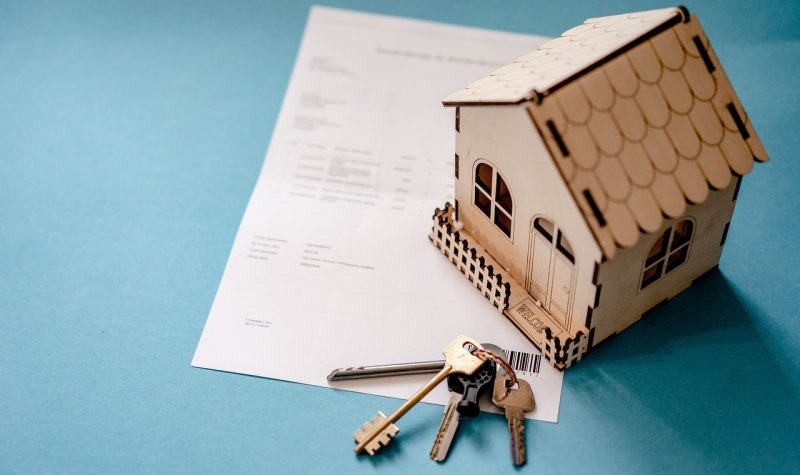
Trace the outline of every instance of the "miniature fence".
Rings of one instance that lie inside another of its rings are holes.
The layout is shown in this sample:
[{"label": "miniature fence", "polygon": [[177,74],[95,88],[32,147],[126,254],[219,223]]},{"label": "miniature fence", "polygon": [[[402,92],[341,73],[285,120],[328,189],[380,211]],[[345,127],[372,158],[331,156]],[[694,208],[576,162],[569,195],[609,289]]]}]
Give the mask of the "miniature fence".
[{"label": "miniature fence", "polygon": [[580,331],[573,337],[567,338],[563,344],[559,337],[553,337],[550,328],[545,328],[545,345],[542,351],[545,358],[555,367],[562,370],[568,368],[573,364],[581,359],[583,354],[587,351],[587,339],[585,334]]},{"label": "miniature fence", "polygon": [[511,291],[509,282],[504,282],[502,274],[494,271],[492,264],[486,264],[486,259],[475,247],[471,247],[468,241],[456,228],[453,216],[455,211],[453,207],[449,202],[445,204],[444,210],[436,209],[433,216],[433,226],[429,238],[433,243],[468,279],[490,302],[501,313],[508,308]]}]

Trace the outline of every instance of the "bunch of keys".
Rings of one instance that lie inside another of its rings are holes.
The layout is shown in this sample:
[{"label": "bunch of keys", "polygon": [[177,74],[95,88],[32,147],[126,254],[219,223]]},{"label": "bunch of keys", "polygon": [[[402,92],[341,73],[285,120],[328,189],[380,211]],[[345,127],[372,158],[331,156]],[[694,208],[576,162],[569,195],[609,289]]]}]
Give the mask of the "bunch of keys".
[{"label": "bunch of keys", "polygon": [[404,374],[417,374],[437,371],[436,376],[389,417],[378,411],[377,415],[363,425],[354,435],[357,444],[354,450],[357,454],[365,452],[372,456],[382,447],[387,445],[400,430],[393,424],[399,419],[446,377],[451,396],[444,410],[444,415],[430,453],[431,459],[440,462],[445,460],[454,439],[462,417],[475,417],[480,413],[478,400],[491,386],[493,403],[504,411],[508,424],[512,460],[515,465],[525,464],[525,447],[524,414],[534,409],[534,401],[531,387],[527,382],[516,378],[512,368],[499,356],[503,350],[492,344],[481,345],[469,338],[460,335],[444,349],[445,361],[387,365],[334,370],[327,378],[332,381]]}]

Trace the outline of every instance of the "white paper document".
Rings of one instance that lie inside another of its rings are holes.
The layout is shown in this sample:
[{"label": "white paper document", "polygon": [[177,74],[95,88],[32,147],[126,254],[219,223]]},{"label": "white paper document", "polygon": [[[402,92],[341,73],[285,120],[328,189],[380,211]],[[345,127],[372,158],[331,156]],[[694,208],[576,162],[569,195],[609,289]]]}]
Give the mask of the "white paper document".
[{"label": "white paper document", "polygon": [[[563,375],[544,361],[531,343],[502,316],[428,240],[434,209],[452,198],[454,179],[454,110],[442,107],[441,98],[537,47],[545,38],[313,7],[265,162],[233,246],[219,289],[192,362],[194,366],[407,399],[431,377],[423,375],[328,383],[326,377],[333,368],[442,359],[441,350],[460,333],[514,351],[513,364],[534,389],[536,409],[527,416],[540,420],[557,422]],[[424,401],[444,404],[448,397],[446,384],[441,384]],[[388,413],[395,407],[376,408]]]}]

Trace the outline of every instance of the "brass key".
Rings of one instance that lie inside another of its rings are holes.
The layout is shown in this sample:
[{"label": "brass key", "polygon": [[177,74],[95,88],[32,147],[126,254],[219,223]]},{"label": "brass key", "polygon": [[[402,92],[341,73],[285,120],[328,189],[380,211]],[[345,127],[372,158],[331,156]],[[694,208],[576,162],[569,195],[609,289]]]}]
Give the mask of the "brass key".
[{"label": "brass key", "polygon": [[379,410],[378,415],[374,417],[355,432],[354,437],[357,443],[354,450],[358,455],[364,451],[373,456],[380,448],[388,444],[391,439],[399,430],[393,423],[399,419],[441,382],[453,373],[472,374],[479,369],[484,362],[484,358],[473,355],[465,346],[470,345],[475,348],[482,349],[481,345],[474,340],[464,336],[459,336],[442,350],[445,357],[445,366],[427,384],[410,398],[403,405],[387,418]]},{"label": "brass key", "polygon": [[494,384],[493,403],[504,411],[507,420],[510,442],[512,461],[515,466],[524,465],[526,458],[525,425],[524,414],[533,410],[535,406],[534,396],[530,385],[526,380],[517,379],[517,387],[509,387],[509,375],[496,376]]}]

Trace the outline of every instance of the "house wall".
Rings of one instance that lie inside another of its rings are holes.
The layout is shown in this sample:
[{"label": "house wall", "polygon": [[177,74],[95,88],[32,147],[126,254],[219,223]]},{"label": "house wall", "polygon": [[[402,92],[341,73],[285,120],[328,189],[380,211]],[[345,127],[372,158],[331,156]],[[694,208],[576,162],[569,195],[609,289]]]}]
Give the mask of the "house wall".
[{"label": "house wall", "polygon": [[[458,203],[458,219],[464,223],[465,229],[477,239],[487,250],[523,287],[527,283],[529,242],[533,217],[543,215],[555,222],[561,229],[574,251],[576,260],[575,275],[576,283],[571,304],[571,315],[566,330],[573,334],[581,329],[588,331],[584,326],[589,305],[594,302],[595,288],[592,282],[595,265],[601,258],[601,252],[567,187],[551,158],[523,104],[523,105],[484,106],[460,107],[460,132],[456,132],[456,152],[459,157],[459,177],[456,181],[455,196]],[[498,170],[510,189],[513,201],[512,238],[507,238],[473,203],[475,163],[480,160],[485,160]]]},{"label": "house wall", "polygon": [[694,218],[695,226],[687,261],[644,289],[639,290],[645,259],[650,249],[662,233],[682,218],[675,220],[667,220],[658,232],[642,236],[637,245],[629,249],[618,249],[614,257],[600,266],[598,282],[601,288],[597,307],[593,311],[591,325],[595,334],[590,334],[590,347],[626,328],[640,319],[643,313],[663,301],[673,297],[691,285],[694,280],[718,264],[723,248],[720,244],[727,225],[730,221],[735,204],[734,198],[737,182],[735,178],[726,189],[711,192],[706,202],[700,205],[688,205],[684,217]]}]

